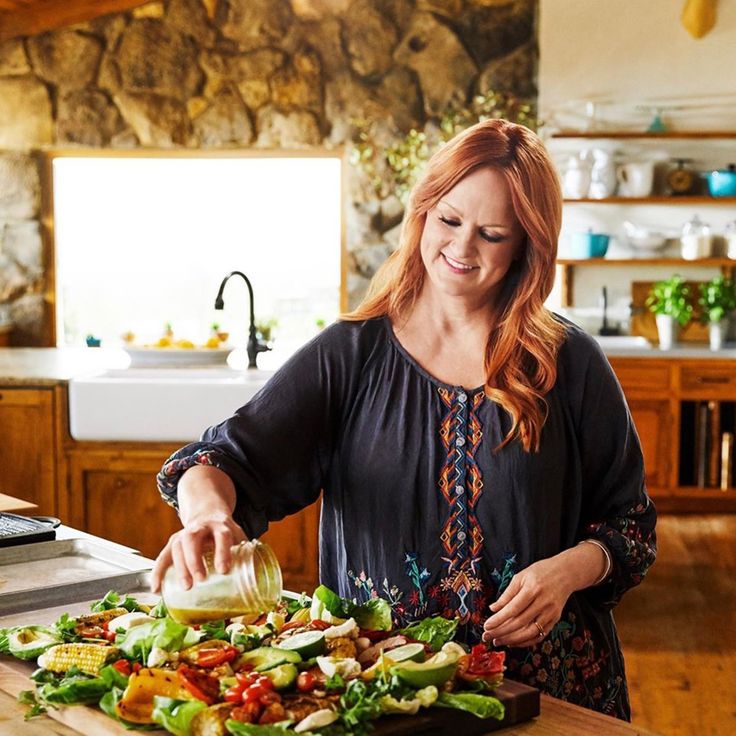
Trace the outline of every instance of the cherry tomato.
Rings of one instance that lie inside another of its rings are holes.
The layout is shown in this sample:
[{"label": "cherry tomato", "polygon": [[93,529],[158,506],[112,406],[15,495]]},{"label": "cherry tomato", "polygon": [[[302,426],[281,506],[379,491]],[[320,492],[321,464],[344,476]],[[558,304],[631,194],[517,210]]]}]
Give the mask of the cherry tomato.
[{"label": "cherry tomato", "polygon": [[203,701],[209,705],[213,704],[219,700],[220,693],[219,680],[207,673],[185,665],[181,665],[177,670],[177,674],[183,686],[196,698]]},{"label": "cherry tomato", "polygon": [[259,703],[265,707],[274,703],[281,702],[281,696],[277,693],[273,691],[268,691],[259,697]]},{"label": "cherry tomato", "polygon": [[481,675],[498,674],[504,670],[505,652],[492,651],[482,644],[478,644],[472,648],[469,656],[468,669],[468,673]]},{"label": "cherry tomato", "polygon": [[112,663],[113,668],[117,670],[121,674],[127,677],[131,675],[131,665],[129,661],[125,659],[119,659]]},{"label": "cherry tomato", "polygon": [[224,691],[223,698],[226,702],[237,703],[242,703],[242,695],[243,691],[241,687],[233,686]]},{"label": "cherry tomato", "polygon": [[103,638],[110,642],[114,642],[117,636],[116,632],[107,630],[104,630],[102,637]]},{"label": "cherry tomato", "polygon": [[269,691],[257,684],[253,684],[243,691],[243,702],[249,702],[258,701],[262,695]]},{"label": "cherry tomato", "polygon": [[273,681],[267,676],[263,675],[263,676],[258,677],[255,683],[260,686],[269,691],[273,691],[275,688]]},{"label": "cherry tomato", "polygon": [[255,683],[260,677],[259,673],[250,672],[246,672],[238,671],[235,675],[237,681],[242,687],[246,687]]},{"label": "cherry tomato", "polygon": [[314,675],[308,671],[304,671],[298,674],[296,685],[298,692],[307,693],[315,689],[317,681]]},{"label": "cherry tomato", "polygon": [[142,665],[138,662],[134,662],[132,666],[132,669],[133,673],[136,673],[142,669]]},{"label": "cherry tomato", "polygon": [[203,648],[198,651],[197,658],[197,665],[202,667],[209,668],[221,665],[232,661],[238,656],[239,652],[237,648],[229,646],[215,648]]}]

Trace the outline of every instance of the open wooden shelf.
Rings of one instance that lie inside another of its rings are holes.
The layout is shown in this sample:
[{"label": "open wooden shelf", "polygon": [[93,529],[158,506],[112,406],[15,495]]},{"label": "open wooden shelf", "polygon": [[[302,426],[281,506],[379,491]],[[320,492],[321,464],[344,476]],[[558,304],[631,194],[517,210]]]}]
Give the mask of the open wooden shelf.
[{"label": "open wooden shelf", "polygon": [[736,197],[715,197],[708,195],[685,195],[681,196],[655,195],[644,197],[622,197],[616,196],[598,199],[589,198],[571,199],[564,199],[564,203],[574,204],[644,205],[646,204],[669,205],[736,205]]},{"label": "open wooden shelf", "polygon": [[552,134],[552,138],[604,138],[627,139],[731,139],[736,138],[736,131],[715,130],[711,131],[667,131],[663,132],[600,130],[583,131],[579,130],[563,130]]}]

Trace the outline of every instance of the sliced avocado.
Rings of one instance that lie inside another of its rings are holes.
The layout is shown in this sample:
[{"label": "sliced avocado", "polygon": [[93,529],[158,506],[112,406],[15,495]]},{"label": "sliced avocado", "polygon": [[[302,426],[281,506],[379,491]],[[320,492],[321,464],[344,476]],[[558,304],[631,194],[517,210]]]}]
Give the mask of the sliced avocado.
[{"label": "sliced avocado", "polygon": [[281,690],[286,689],[293,685],[298,675],[298,670],[295,664],[291,663],[285,663],[267,670],[263,674],[271,679],[276,690]]},{"label": "sliced avocado", "polygon": [[247,663],[253,666],[254,670],[260,672],[266,671],[283,664],[300,662],[302,658],[297,652],[288,650],[276,649],[272,647],[261,647],[242,654],[239,660],[239,664]]},{"label": "sliced avocado", "polygon": [[422,688],[429,686],[439,687],[453,677],[458,666],[459,658],[453,653],[441,651],[423,662],[407,661],[390,667],[390,673],[396,676],[405,683],[413,687]]},{"label": "sliced avocado", "polygon": [[55,630],[45,626],[25,626],[9,629],[7,633],[8,639],[8,651],[14,656],[21,659],[35,659],[52,646],[62,642]]}]

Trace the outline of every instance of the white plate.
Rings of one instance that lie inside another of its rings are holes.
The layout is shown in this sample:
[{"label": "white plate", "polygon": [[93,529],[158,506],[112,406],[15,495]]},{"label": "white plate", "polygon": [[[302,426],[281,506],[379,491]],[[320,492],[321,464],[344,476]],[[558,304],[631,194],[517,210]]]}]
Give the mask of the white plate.
[{"label": "white plate", "polygon": [[193,348],[189,349],[172,347],[168,348],[142,348],[125,348],[125,352],[131,357],[131,367],[165,365],[225,365],[228,355],[232,352],[232,348]]}]

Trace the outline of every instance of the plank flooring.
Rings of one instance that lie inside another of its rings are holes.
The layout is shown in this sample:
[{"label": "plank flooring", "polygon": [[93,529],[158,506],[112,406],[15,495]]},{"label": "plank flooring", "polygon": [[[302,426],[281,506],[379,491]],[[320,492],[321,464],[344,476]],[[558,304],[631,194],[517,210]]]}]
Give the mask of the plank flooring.
[{"label": "plank flooring", "polygon": [[624,652],[632,701],[632,723],[667,736],[723,736],[736,734],[736,514],[703,516],[660,516],[658,524],[658,559],[643,584],[626,595],[614,613]]}]

